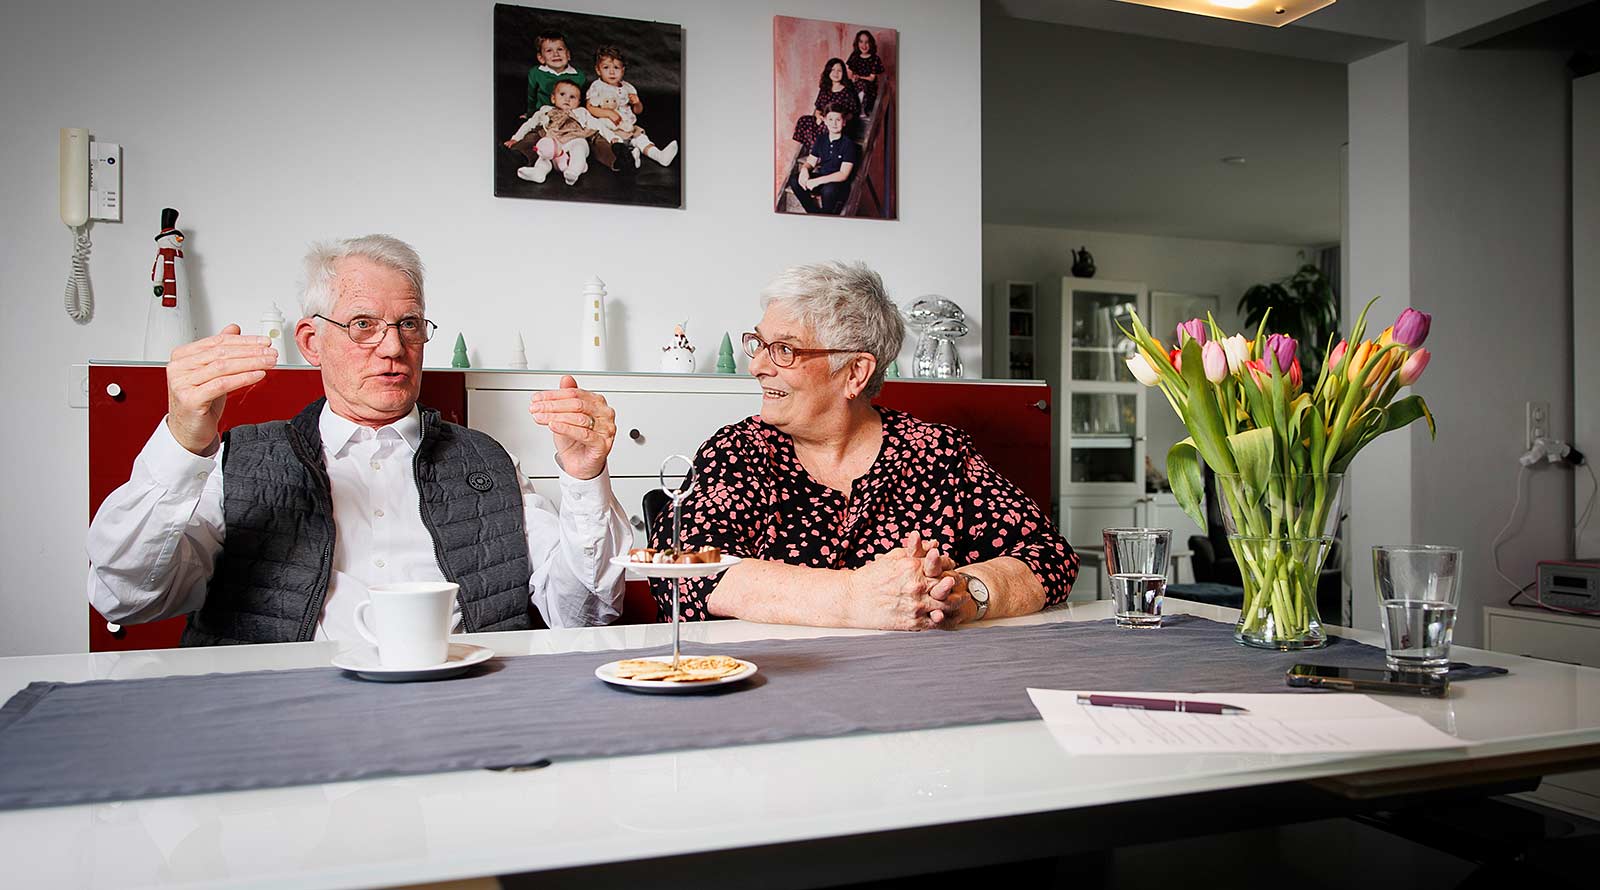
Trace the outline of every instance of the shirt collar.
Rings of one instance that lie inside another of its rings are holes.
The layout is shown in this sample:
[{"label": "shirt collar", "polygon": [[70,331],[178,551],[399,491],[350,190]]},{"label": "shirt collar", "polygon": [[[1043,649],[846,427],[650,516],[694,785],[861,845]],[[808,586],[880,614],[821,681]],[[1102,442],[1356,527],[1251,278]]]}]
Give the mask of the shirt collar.
[{"label": "shirt collar", "polygon": [[[325,403],[319,419],[319,429],[325,448],[329,454],[338,456],[358,433],[367,428],[335,413],[329,405]],[[414,453],[419,448],[421,436],[420,409],[414,405],[410,413],[393,423],[374,431],[392,428]]]},{"label": "shirt collar", "polygon": [[577,74],[576,69],[569,63],[565,70],[558,72],[546,65],[542,64],[539,66],[539,70],[555,75]]}]

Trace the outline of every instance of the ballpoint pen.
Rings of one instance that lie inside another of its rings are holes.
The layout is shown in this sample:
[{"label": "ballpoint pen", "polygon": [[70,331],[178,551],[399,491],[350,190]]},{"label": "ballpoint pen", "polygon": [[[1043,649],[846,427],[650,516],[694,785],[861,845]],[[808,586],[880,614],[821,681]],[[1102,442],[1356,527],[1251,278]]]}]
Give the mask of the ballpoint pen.
[{"label": "ballpoint pen", "polygon": [[1133,709],[1223,715],[1246,714],[1248,709],[1227,704],[1208,702],[1091,694],[1079,694],[1076,699],[1080,705],[1128,708]]}]

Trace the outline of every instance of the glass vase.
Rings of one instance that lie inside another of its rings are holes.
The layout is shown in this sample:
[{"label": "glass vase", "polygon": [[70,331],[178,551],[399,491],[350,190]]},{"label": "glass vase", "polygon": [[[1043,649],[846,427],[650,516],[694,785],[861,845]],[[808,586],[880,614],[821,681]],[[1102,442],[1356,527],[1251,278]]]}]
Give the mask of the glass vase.
[{"label": "glass vase", "polygon": [[1245,595],[1234,639],[1247,646],[1281,651],[1320,648],[1328,639],[1317,610],[1316,597],[1320,572],[1333,543],[1342,507],[1342,474],[1272,474],[1253,476],[1216,474],[1217,490],[1229,543],[1240,570]]}]

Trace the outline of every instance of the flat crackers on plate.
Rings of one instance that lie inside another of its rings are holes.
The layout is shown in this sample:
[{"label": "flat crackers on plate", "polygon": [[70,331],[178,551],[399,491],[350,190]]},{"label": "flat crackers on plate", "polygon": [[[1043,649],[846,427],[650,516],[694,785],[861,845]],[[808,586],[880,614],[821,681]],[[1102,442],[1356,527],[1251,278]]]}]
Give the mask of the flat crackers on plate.
[{"label": "flat crackers on plate", "polygon": [[743,663],[733,657],[721,655],[687,656],[678,658],[678,667],[674,669],[671,662],[651,659],[624,659],[615,664],[614,674],[618,678],[642,681],[655,681],[676,683],[715,680],[735,673],[742,669]]}]

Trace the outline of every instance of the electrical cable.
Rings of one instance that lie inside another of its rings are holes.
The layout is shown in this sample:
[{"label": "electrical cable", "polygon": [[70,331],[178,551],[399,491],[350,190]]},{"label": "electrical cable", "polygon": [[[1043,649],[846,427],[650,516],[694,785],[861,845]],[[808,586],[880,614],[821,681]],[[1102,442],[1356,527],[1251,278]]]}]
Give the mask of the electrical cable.
[{"label": "electrical cable", "polygon": [[1583,465],[1588,471],[1592,481],[1591,494],[1575,526],[1574,535],[1574,558],[1584,558],[1581,550],[1583,533],[1592,514],[1596,499],[1596,495],[1600,493],[1600,477],[1597,477],[1592,465],[1585,461]]},{"label": "electrical cable", "polygon": [[1509,585],[1519,593],[1526,588],[1506,576],[1500,566],[1499,549],[1506,534],[1511,528],[1515,521],[1522,500],[1523,482],[1529,468],[1525,465],[1519,469],[1516,484],[1516,495],[1512,509],[1505,525],[1496,536],[1491,546],[1491,553],[1493,565],[1497,574]]},{"label": "electrical cable", "polygon": [[81,324],[89,321],[93,312],[93,297],[88,276],[87,262],[90,246],[89,229],[86,225],[74,227],[75,239],[71,270],[65,287],[64,301],[66,312],[74,321]]}]

